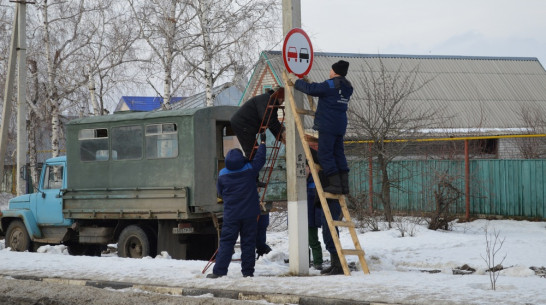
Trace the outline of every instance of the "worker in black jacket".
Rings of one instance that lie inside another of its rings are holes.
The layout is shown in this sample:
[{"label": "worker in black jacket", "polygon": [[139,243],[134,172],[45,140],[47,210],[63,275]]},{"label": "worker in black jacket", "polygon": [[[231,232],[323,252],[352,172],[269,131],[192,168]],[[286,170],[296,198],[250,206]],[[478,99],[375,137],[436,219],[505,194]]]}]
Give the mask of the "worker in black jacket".
[{"label": "worker in black jacket", "polygon": [[231,117],[231,125],[244,152],[246,157],[250,159],[251,152],[256,139],[256,135],[262,131],[259,130],[263,117],[271,115],[268,126],[267,126],[271,133],[277,138],[278,138],[280,134],[280,139],[284,144],[284,140],[282,136],[283,128],[280,122],[279,123],[277,112],[278,108],[273,108],[267,109],[268,102],[272,99],[275,105],[281,105],[284,101],[284,88],[281,87],[275,91],[270,90],[263,94],[254,97],[245,102],[235,114]]}]

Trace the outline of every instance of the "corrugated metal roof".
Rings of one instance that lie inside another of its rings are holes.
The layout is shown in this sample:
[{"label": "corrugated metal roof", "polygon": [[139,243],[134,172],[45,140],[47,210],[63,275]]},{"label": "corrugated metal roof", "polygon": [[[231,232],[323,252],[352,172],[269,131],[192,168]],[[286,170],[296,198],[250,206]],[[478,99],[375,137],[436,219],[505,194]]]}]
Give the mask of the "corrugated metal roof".
[{"label": "corrugated metal roof", "polygon": [[[428,82],[424,87],[410,96],[409,106],[442,109],[445,116],[450,118],[441,128],[476,130],[469,133],[484,134],[484,130],[495,130],[495,134],[514,134],[526,127],[519,115],[521,107],[529,107],[546,113],[546,71],[536,57],[502,57],[399,55],[336,53],[328,53],[316,52],[314,56],[314,62],[308,77],[314,81],[322,81],[328,78],[332,63],[342,59],[351,62],[347,77],[356,89],[350,103],[358,103],[364,95],[364,86],[361,81],[373,71],[378,72],[382,63],[392,73],[400,72],[403,77],[410,74],[412,70],[417,69],[417,82]],[[269,65],[280,83],[282,83],[282,72],[285,68],[280,51],[263,52],[254,74],[263,69],[265,65]],[[252,90],[247,90],[241,100],[248,101]],[[249,88],[253,88],[258,80],[253,76],[249,83]]]},{"label": "corrugated metal roof", "polygon": [[[242,93],[240,89],[236,86],[231,85],[230,83],[226,83],[226,84],[219,86],[213,88],[213,94],[215,97],[213,102],[214,106],[237,106],[241,97]],[[197,108],[206,107],[206,92],[202,92],[195,95],[186,98],[183,102],[172,105],[172,109],[182,109]]]}]

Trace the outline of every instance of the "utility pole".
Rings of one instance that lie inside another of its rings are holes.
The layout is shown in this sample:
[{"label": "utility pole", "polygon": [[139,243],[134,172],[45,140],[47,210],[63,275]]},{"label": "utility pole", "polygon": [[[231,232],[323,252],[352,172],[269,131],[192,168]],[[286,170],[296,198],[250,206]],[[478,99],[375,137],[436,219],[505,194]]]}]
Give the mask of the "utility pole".
[{"label": "utility pole", "polygon": [[[307,200],[305,166],[305,155],[294,120],[294,115],[289,107],[285,107],[287,119],[285,120],[286,136],[287,192],[288,218],[289,250],[289,269],[291,274],[296,275],[308,275],[309,271]],[[284,37],[292,29],[301,27],[301,0],[283,0],[282,4],[283,14],[283,31]],[[303,94],[295,89],[293,93],[297,108],[303,108]],[[285,90],[293,90],[293,87],[285,86]]]},{"label": "utility pole", "polygon": [[16,3],[16,9],[14,17],[13,30],[11,38],[8,66],[8,73],[5,88],[4,102],[2,116],[2,125],[0,129],[0,183],[4,176],[4,163],[7,144],[7,138],[12,108],[12,102],[16,65],[17,67],[17,132],[17,195],[21,195],[26,193],[26,182],[21,175],[22,171],[26,170],[28,145],[27,142],[26,117],[27,112],[26,107],[26,4],[31,2],[9,0]]}]

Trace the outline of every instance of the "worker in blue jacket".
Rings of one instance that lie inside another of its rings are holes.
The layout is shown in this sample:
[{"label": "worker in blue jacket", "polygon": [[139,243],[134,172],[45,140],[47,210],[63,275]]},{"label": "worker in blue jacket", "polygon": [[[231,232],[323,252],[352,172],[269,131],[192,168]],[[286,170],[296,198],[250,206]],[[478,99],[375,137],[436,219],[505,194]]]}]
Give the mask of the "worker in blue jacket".
[{"label": "worker in blue jacket", "polygon": [[317,130],[319,134],[318,143],[318,159],[327,178],[328,182],[328,186],[323,191],[335,194],[349,194],[348,179],[348,174],[349,170],[344,151],[343,138],[345,134],[347,125],[347,111],[350,98],[353,92],[353,88],[351,84],[346,78],[349,65],[348,61],[340,60],[332,65],[330,72],[330,79],[320,83],[308,83],[290,72],[289,79],[294,85],[296,89],[311,96],[319,97],[318,104],[315,116],[313,129]]},{"label": "worker in blue jacket", "polygon": [[236,241],[240,234],[241,258],[241,269],[244,277],[252,277],[254,273],[257,221],[260,214],[259,197],[256,186],[256,176],[265,163],[266,148],[265,143],[266,137],[265,132],[260,135],[260,145],[252,161],[247,160],[240,149],[232,149],[227,153],[225,163],[226,167],[220,171],[217,183],[218,194],[223,197],[224,213],[220,242],[213,273],[207,275],[207,278],[217,278],[226,275],[230,264]]}]

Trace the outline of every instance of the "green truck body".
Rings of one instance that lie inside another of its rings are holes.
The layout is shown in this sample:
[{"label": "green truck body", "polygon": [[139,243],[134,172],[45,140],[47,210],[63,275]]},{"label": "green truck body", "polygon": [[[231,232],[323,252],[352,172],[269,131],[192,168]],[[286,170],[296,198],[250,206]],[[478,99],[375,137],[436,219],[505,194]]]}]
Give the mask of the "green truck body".
[{"label": "green truck body", "polygon": [[[224,167],[224,154],[238,144],[228,121],[239,107],[231,106],[218,106],[198,109],[125,113],[76,119],[67,124],[66,145],[67,149],[66,160],[62,157],[50,159],[44,166],[38,192],[13,198],[8,209],[0,212],[0,227],[6,236],[6,245],[19,251],[34,250],[41,244],[65,244],[71,254],[99,255],[108,244],[118,243],[118,255],[125,257],[155,256],[165,250],[175,259],[210,259],[217,247],[223,207],[216,193],[216,183],[219,170]],[[282,180],[271,184],[269,200],[282,200],[286,195],[284,170],[280,169],[272,175]]]}]

